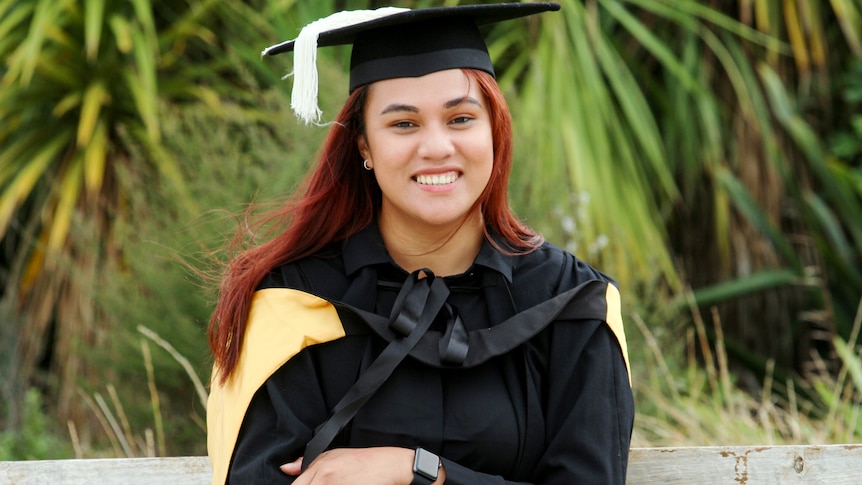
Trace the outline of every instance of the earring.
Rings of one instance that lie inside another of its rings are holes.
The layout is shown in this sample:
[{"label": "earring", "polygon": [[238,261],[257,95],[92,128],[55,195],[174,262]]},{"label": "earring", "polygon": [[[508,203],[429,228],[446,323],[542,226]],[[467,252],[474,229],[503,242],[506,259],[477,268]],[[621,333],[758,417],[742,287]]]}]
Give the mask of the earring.
[{"label": "earring", "polygon": [[365,170],[369,171],[373,169],[372,168],[369,164],[369,162],[368,160],[364,160],[363,162],[363,166]]}]

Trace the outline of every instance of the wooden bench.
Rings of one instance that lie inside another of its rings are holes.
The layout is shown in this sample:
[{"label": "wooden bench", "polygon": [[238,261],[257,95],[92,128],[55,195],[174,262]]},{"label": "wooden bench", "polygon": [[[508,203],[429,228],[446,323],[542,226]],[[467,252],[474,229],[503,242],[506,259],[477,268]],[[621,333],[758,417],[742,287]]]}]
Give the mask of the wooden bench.
[{"label": "wooden bench", "polygon": [[[856,445],[758,446],[639,448],[631,449],[627,484],[713,484],[717,485],[764,484],[862,484],[862,444]],[[136,485],[171,484],[205,485],[210,483],[210,466],[206,457],[168,457],[162,458],[100,459],[0,462],[0,485],[39,485],[48,484],[67,485],[100,484]]]}]

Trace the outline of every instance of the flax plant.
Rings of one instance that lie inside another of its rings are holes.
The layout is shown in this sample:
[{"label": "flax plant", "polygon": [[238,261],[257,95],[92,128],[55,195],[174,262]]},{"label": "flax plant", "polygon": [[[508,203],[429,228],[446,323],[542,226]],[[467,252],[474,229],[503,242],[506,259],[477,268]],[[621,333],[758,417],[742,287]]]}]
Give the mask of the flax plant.
[{"label": "flax plant", "polygon": [[[0,243],[0,266],[5,276],[0,294],[16,316],[5,324],[18,326],[6,332],[13,335],[16,385],[1,398],[13,408],[25,386],[34,383],[36,363],[49,367],[51,375],[39,378],[56,383],[49,402],[59,404],[63,416],[71,412],[77,380],[88,375],[84,354],[88,346],[102,344],[91,294],[104,261],[122,259],[122,250],[112,239],[113,226],[128,216],[128,192],[170,187],[180,211],[194,212],[196,204],[186,191],[186,177],[171,154],[163,149],[159,107],[168,102],[194,102],[211,109],[220,109],[220,97],[231,89],[233,79],[219,79],[219,59],[213,53],[220,40],[202,21],[220,5],[215,0],[179,2],[158,10],[151,0],[116,2],[101,0],[1,0],[0,9],[0,120]],[[121,170],[134,175],[131,185],[124,185],[116,174]],[[132,153],[145,153],[144,163],[132,163]]]},{"label": "flax plant", "polygon": [[[803,368],[812,350],[829,352],[831,334],[847,335],[854,305],[862,291],[859,281],[861,248],[858,244],[860,209],[859,174],[851,162],[831,155],[827,138],[846,118],[843,112],[831,108],[836,102],[834,73],[842,71],[859,52],[860,4],[849,1],[824,2],[649,0],[563,1],[561,14],[544,15],[529,41],[517,45],[528,54],[500,79],[512,94],[520,150],[513,179],[516,204],[554,240],[571,233],[580,257],[593,261],[633,289],[661,281],[679,295],[683,285],[695,288],[694,298],[705,312],[716,304],[723,318],[731,355],[762,371],[765,362],[773,358],[782,371]],[[499,51],[516,42],[505,38]],[[578,231],[565,230],[575,221]],[[687,308],[682,296],[678,308]]]}]

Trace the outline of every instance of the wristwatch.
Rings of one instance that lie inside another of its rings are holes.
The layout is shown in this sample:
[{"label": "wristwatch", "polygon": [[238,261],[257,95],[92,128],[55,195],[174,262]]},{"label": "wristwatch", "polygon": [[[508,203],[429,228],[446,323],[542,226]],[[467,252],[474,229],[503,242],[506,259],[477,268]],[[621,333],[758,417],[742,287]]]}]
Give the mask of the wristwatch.
[{"label": "wristwatch", "polygon": [[431,485],[438,477],[438,473],[442,463],[439,456],[418,446],[415,451],[415,455],[413,467],[414,477],[410,485]]}]

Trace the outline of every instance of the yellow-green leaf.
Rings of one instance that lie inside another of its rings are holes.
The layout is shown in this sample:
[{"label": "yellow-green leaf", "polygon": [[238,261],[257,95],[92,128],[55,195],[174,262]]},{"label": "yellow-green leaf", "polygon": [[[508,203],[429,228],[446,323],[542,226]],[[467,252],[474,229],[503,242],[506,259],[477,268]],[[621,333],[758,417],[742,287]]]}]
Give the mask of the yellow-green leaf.
[{"label": "yellow-green leaf", "polygon": [[82,148],[87,146],[91,138],[103,106],[109,99],[109,94],[102,81],[97,81],[90,84],[84,94],[82,102],[81,113],[77,135],[77,145]]},{"label": "yellow-green leaf", "polygon": [[49,253],[55,253],[61,250],[64,245],[71,226],[75,208],[81,191],[82,161],[80,156],[75,156],[68,170],[60,180],[58,189],[59,197],[50,226],[48,242]]},{"label": "yellow-green leaf", "polygon": [[88,194],[94,197],[101,188],[104,177],[104,173],[106,164],[106,157],[108,150],[108,129],[104,120],[99,120],[92,137],[84,152],[84,179]]},{"label": "yellow-green leaf", "polygon": [[10,58],[10,66],[9,71],[11,79],[19,78],[22,85],[28,85],[33,76],[40,57],[40,52],[46,36],[46,32],[57,19],[61,3],[50,0],[41,0],[36,7],[27,37],[22,45]]},{"label": "yellow-green leaf", "polygon": [[37,182],[43,174],[45,170],[65,145],[66,141],[65,137],[57,137],[47,142],[45,146],[32,157],[0,195],[0,240],[3,237],[13,214],[18,205],[28,196]]},{"label": "yellow-green leaf", "polygon": [[68,94],[56,104],[51,114],[56,118],[61,118],[64,114],[80,105],[82,96],[80,92],[73,92]]},{"label": "yellow-green leaf", "polygon": [[860,13],[861,6],[856,6],[852,0],[830,0],[836,16],[847,41],[853,52],[858,58],[862,58],[862,40],[859,39],[862,34],[862,13]]},{"label": "yellow-green leaf", "polygon": [[[20,2],[15,2],[19,4],[9,12],[9,7],[5,6],[0,10],[0,27],[0,39],[7,39],[13,30],[17,27],[31,14],[33,7],[32,5]],[[0,53],[5,54],[5,49],[1,49]]]},{"label": "yellow-green leaf", "polygon": [[132,43],[131,28],[129,23],[124,17],[115,14],[111,16],[108,22],[116,40],[117,48],[121,53],[126,54],[130,52],[132,48]]},{"label": "yellow-green leaf", "polygon": [[147,40],[146,36],[136,29],[133,33],[133,52],[137,71],[136,75],[130,70],[126,72],[127,81],[135,96],[136,105],[146,127],[148,136],[156,143],[160,138],[160,132],[157,114],[157,86],[154,53],[155,49]]}]

